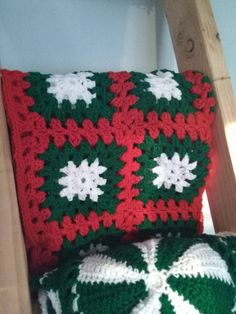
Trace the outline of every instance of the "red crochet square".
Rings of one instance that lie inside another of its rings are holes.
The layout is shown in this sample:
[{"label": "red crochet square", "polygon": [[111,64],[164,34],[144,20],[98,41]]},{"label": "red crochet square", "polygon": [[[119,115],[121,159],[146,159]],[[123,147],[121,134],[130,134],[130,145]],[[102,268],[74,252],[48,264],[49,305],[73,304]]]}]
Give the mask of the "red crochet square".
[{"label": "red crochet square", "polygon": [[202,232],[202,195],[210,167],[211,147],[211,125],[214,119],[214,109],[215,101],[209,80],[200,73],[190,71],[180,74],[165,70],[144,74],[136,72],[112,72],[104,73],[80,72],[63,75],[45,75],[38,73],[2,70],[4,102],[10,129],[18,197],[31,271],[36,272],[48,269],[62,259],[93,243],[115,243],[121,239],[129,239],[138,234],[169,233],[193,234]]}]

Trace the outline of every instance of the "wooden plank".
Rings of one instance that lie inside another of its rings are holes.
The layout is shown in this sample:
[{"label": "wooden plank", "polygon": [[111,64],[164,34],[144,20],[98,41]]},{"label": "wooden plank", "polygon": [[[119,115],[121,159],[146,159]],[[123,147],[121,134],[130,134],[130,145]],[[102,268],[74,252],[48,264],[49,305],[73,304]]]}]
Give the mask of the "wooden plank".
[{"label": "wooden plank", "polygon": [[213,145],[215,152],[215,157],[214,168],[207,189],[207,194],[214,225],[216,232],[223,231],[231,231],[236,232],[236,125],[236,106],[229,75],[226,66],[223,54],[223,51],[213,14],[209,0],[164,0],[164,6],[175,51],[178,66],[180,71],[189,69],[201,71],[209,76],[213,82],[215,92],[217,101],[217,116],[213,128]]},{"label": "wooden plank", "polygon": [[1,87],[0,90],[0,198],[1,202],[0,211],[0,313],[5,314],[31,314],[31,308],[28,284],[27,265],[25,250],[22,234],[17,201],[14,178],[11,159],[11,155],[9,145],[8,133],[3,105],[1,95]]}]

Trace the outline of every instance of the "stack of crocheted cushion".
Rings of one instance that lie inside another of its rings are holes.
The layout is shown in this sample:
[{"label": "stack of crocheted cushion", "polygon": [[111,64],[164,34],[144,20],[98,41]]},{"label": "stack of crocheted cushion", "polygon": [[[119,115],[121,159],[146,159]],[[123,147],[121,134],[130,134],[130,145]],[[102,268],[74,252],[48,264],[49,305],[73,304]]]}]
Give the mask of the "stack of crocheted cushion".
[{"label": "stack of crocheted cushion", "polygon": [[106,73],[78,72],[62,75],[49,75],[2,70],[3,82],[4,102],[10,129],[18,196],[31,272],[46,270],[68,256],[87,246],[95,246],[101,242],[104,246],[120,239],[129,240],[136,233],[168,233],[189,235],[202,232],[202,194],[210,166],[211,125],[214,118],[214,108],[215,102],[209,80],[200,73],[190,71],[180,74],[165,70],[145,74],[134,72],[110,72]]},{"label": "stack of crocheted cushion", "polygon": [[108,314],[154,314],[211,314],[225,314],[236,313],[236,236],[221,237],[205,236],[193,238],[173,238],[151,239],[144,242],[128,244],[82,258],[76,258],[38,278],[33,284],[34,288],[39,289],[39,299],[43,314],[70,314],[74,313],[93,314],[97,313]]}]

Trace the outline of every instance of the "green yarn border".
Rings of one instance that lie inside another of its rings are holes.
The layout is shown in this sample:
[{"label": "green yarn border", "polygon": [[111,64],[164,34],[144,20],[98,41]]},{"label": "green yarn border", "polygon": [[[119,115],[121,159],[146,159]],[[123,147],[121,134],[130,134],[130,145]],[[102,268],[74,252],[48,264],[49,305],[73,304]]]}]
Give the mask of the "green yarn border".
[{"label": "green yarn border", "polygon": [[181,219],[175,221],[174,222],[172,218],[168,218],[165,223],[159,217],[154,223],[148,220],[150,219],[147,218],[146,217],[142,223],[138,225],[138,229],[139,233],[137,235],[138,241],[141,241],[158,234],[158,235],[163,237],[172,236],[182,236],[191,237],[197,235],[197,226],[199,222],[191,217],[190,219],[185,221]]}]

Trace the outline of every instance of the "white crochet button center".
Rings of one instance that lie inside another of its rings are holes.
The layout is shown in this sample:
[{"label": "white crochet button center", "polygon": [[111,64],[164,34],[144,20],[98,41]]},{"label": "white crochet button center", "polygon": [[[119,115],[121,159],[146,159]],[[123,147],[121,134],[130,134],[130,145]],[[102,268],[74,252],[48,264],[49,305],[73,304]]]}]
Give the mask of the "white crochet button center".
[{"label": "white crochet button center", "polygon": [[99,176],[107,170],[106,167],[99,165],[99,160],[97,157],[94,162],[89,165],[87,159],[84,159],[78,167],[74,163],[73,161],[69,161],[66,167],[60,169],[59,171],[66,175],[58,180],[58,183],[64,187],[61,191],[60,194],[61,197],[67,197],[68,201],[72,201],[76,196],[81,201],[85,201],[88,196],[92,202],[98,202],[98,197],[104,193],[98,186],[103,186],[106,184],[107,180]]},{"label": "white crochet button center", "polygon": [[47,92],[53,94],[56,99],[58,103],[58,107],[61,108],[61,105],[64,100],[68,100],[71,104],[72,108],[75,108],[76,104],[78,100],[83,100],[86,104],[86,108],[88,108],[94,98],[96,98],[96,93],[92,93],[91,90],[96,86],[95,82],[90,79],[94,74],[90,72],[80,72],[76,73],[70,73],[63,75],[55,74],[57,75],[51,75],[46,81],[50,83],[50,87],[48,87]]},{"label": "white crochet button center", "polygon": [[146,281],[145,279],[146,285],[150,291],[154,290],[153,291],[157,292],[163,289],[164,286],[165,288],[166,282],[166,277],[167,277],[163,272],[163,274],[159,271],[155,270],[151,272],[147,275]]}]

